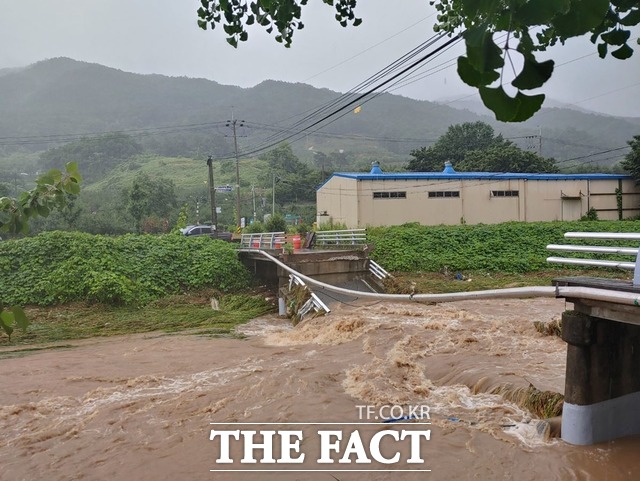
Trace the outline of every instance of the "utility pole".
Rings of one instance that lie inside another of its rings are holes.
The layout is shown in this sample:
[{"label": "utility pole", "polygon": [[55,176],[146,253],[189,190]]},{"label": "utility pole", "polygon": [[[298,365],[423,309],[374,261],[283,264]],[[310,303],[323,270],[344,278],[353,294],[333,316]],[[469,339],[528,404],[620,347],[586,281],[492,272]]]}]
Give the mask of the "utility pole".
[{"label": "utility pole", "polygon": [[215,190],[213,174],[213,161],[210,155],[207,160],[209,180],[210,200],[212,220],[213,231],[214,237],[218,237],[217,230],[217,211],[215,199]]},{"label": "utility pole", "polygon": [[274,171],[273,176],[272,195],[272,216],[275,216],[275,185],[276,175]]},{"label": "utility pole", "polygon": [[253,207],[253,221],[254,223],[257,221],[256,204],[255,190],[255,186],[252,186]]},{"label": "utility pole", "polygon": [[239,163],[238,147],[237,138],[237,127],[241,127],[244,125],[244,121],[240,121],[239,125],[237,120],[233,118],[233,111],[232,114],[232,119],[225,125],[228,127],[232,127],[234,142],[235,153],[236,163],[236,224],[239,229],[241,224],[240,219],[240,186]]},{"label": "utility pole", "polygon": [[541,158],[542,156],[542,128],[543,127],[539,126],[539,150],[538,154]]}]

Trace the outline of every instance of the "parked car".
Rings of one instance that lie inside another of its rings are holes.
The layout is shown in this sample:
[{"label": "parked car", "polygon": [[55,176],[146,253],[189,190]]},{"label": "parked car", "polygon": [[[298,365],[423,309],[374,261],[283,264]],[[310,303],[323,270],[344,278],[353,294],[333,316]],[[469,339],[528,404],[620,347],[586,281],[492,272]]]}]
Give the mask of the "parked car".
[{"label": "parked car", "polygon": [[230,242],[232,239],[232,233],[228,232],[224,232],[218,231],[216,236],[216,232],[211,225],[189,225],[184,228],[180,229],[181,233],[186,236],[197,236],[206,235],[213,238],[216,238]]}]

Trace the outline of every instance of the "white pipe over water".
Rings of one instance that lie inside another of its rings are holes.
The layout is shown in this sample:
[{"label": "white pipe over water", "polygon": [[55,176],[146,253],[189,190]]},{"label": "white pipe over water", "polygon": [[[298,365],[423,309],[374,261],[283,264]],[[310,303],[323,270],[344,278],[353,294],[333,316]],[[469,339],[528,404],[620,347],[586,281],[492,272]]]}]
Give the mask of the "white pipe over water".
[{"label": "white pipe over water", "polygon": [[297,276],[309,284],[328,291],[360,298],[401,302],[426,302],[437,303],[479,299],[531,298],[542,297],[556,297],[586,299],[640,307],[640,297],[634,293],[584,287],[562,286],[538,286],[453,293],[441,294],[386,294],[357,291],[334,286],[315,280],[296,271],[273,256],[264,251],[257,249],[246,249],[245,252],[257,253],[262,255],[287,271]]}]

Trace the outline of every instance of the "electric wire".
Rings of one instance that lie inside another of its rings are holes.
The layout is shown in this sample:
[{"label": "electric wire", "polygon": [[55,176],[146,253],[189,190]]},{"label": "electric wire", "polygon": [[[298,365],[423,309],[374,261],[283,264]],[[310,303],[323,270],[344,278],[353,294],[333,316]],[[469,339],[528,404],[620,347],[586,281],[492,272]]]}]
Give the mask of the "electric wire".
[{"label": "electric wire", "polygon": [[[366,91],[344,101],[343,105],[338,107],[304,127],[304,133],[318,126],[324,127],[323,123],[333,118],[332,122],[337,120],[339,113],[348,110],[343,116],[347,114],[354,105],[358,105],[382,87],[392,82],[414,68],[418,65],[426,61],[450,45],[460,40],[461,36],[458,35],[451,38],[443,44],[437,47],[405,67],[401,70],[382,82]],[[290,140],[300,134],[291,134],[279,139],[273,140],[269,143],[242,152],[242,156],[251,156],[275,146],[284,141]],[[231,157],[218,156],[219,160]]]},{"label": "electric wire", "polygon": [[[444,38],[445,34],[439,34],[422,43],[389,65],[380,70],[375,74],[359,84],[346,93],[341,95],[337,98],[313,110],[288,128],[294,129],[305,127],[306,130],[322,122],[336,113],[348,108],[352,105],[368,95],[378,87],[371,88],[372,85],[397,70],[423,52],[429,47],[438,41]],[[280,136],[274,135],[262,141],[261,144],[250,146],[246,150],[242,152],[242,155],[252,155],[272,147],[286,140],[290,140],[293,136]],[[425,57],[421,59],[418,63],[424,62],[430,56],[429,52]],[[388,81],[383,81],[382,85]],[[227,157],[231,157],[230,153]],[[315,120],[320,117],[320,120]],[[223,156],[220,158],[227,158]]]}]

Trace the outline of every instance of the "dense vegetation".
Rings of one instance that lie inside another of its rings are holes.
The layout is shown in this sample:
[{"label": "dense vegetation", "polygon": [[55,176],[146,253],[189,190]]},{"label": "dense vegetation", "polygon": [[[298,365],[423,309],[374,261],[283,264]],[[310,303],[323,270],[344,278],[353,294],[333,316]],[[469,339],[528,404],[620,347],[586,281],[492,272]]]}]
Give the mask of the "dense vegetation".
[{"label": "dense vegetation", "polygon": [[238,259],[235,249],[231,244],[206,238],[186,238],[178,233],[161,236],[133,235],[112,237],[80,233],[48,232],[34,237],[0,243],[0,289],[5,303],[47,305],[77,301],[85,301],[121,305],[144,303],[164,296],[201,288],[214,288],[223,292],[236,291],[249,286],[249,274]]},{"label": "dense vegetation", "polygon": [[546,159],[532,152],[522,150],[509,140],[505,140],[501,134],[496,135],[493,128],[484,122],[469,122],[459,125],[451,125],[444,135],[440,137],[434,145],[411,151],[413,158],[406,168],[411,171],[436,172],[441,171],[442,167],[446,161],[452,162],[455,169],[461,172],[503,172],[526,173],[546,173],[558,171],[554,159]]},{"label": "dense vegetation", "polygon": [[[47,217],[54,210],[62,208],[67,204],[68,198],[76,195],[79,191],[79,185],[81,178],[75,163],[69,162],[65,167],[65,172],[55,169],[51,170],[37,179],[35,187],[29,191],[22,192],[16,199],[5,195],[0,198],[0,233],[27,233],[29,229],[29,220],[36,217]],[[8,299],[0,289],[0,328],[10,337],[16,326],[24,330],[28,325],[28,319],[20,306],[4,306]]]},{"label": "dense vegetation", "polygon": [[492,225],[426,226],[414,224],[390,227],[368,228],[369,241],[376,245],[371,257],[388,270],[408,272],[469,271],[484,271],[514,273],[528,272],[554,268],[545,259],[551,255],[545,248],[548,243],[567,243],[563,237],[565,232],[576,231],[640,232],[640,221],[608,221],[580,222],[546,222],[532,223],[514,222]]}]

